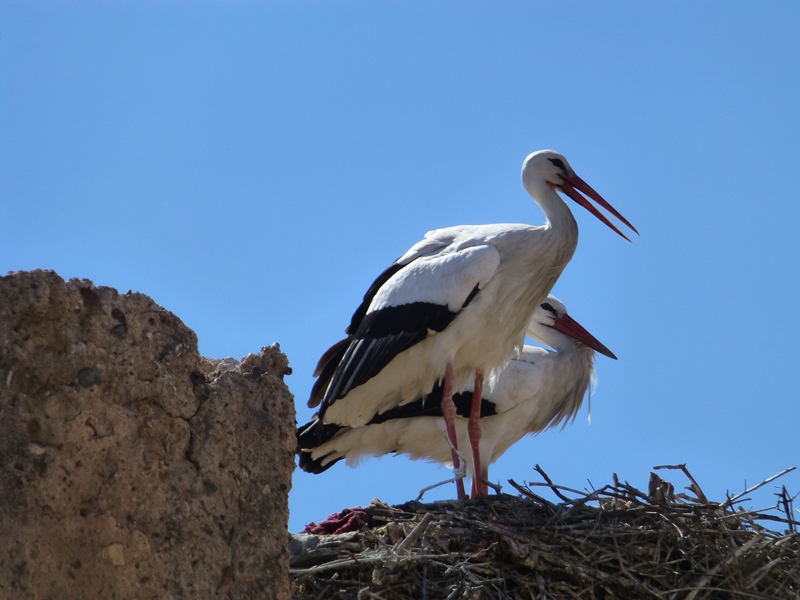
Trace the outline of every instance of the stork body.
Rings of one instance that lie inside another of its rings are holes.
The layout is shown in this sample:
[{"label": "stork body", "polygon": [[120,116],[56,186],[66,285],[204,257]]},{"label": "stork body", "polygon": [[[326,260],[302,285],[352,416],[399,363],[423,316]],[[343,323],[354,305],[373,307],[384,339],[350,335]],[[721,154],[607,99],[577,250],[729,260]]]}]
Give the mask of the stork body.
[{"label": "stork body", "polygon": [[[376,416],[428,395],[437,384],[443,384],[442,413],[451,436],[453,465],[458,468],[458,440],[452,427],[455,414],[451,394],[482,385],[484,374],[503,367],[515,350],[521,347],[531,315],[552,288],[577,247],[578,231],[574,217],[555,189],[563,191],[618,233],[626,237],[575,189],[581,190],[632,228],[622,216],[574,173],[564,157],[550,150],[530,154],[523,165],[522,176],[524,186],[545,213],[548,222],[540,227],[518,224],[459,226],[431,231],[376,279],[351,319],[347,338],[332,346],[322,357],[315,373],[318,378],[309,401],[310,408],[321,404],[318,416],[323,423],[354,428],[365,426]],[[470,426],[473,462],[479,462],[479,411],[475,409]],[[473,495],[487,491],[479,484]],[[464,495],[460,484],[458,496]]]},{"label": "stork body", "polygon": [[[573,253],[577,239],[577,227],[565,204],[561,202],[566,213],[565,232],[516,224],[461,226],[433,231],[394,264],[402,268],[384,284],[370,302],[370,308],[362,322],[364,338],[357,334],[340,364],[350,366],[352,360],[362,359],[332,381],[322,405],[321,415],[325,421],[355,427],[366,424],[375,415],[412,400],[429,391],[442,379],[447,362],[453,365],[453,391],[461,391],[471,384],[475,370],[487,372],[504,364],[516,348],[522,345],[528,321],[538,302],[547,294]],[[363,381],[346,377],[352,372],[372,375]],[[537,251],[531,252],[527,243],[538,239]],[[373,376],[371,371],[384,360],[388,361]],[[393,352],[417,338],[421,338],[406,349]]]},{"label": "stork body", "polygon": [[[595,350],[616,359],[611,352],[568,315],[565,306],[550,295],[537,309],[527,331],[529,336],[553,349],[524,346],[518,356],[488,378],[486,392],[480,402],[481,427],[479,478],[488,479],[488,466],[525,435],[538,433],[552,427],[570,422],[578,412],[592,380]],[[442,390],[438,386],[430,398],[417,400],[374,417],[368,425],[354,428],[325,425],[315,420],[298,429],[299,445],[318,436],[326,440],[319,445],[300,453],[300,468],[313,472],[322,472],[343,458],[351,467],[367,456],[380,456],[391,453],[406,454],[413,459],[425,459],[441,463],[450,463],[451,455],[444,420],[436,397]],[[471,388],[454,396],[458,416],[455,420],[455,428],[459,443],[465,444],[469,441],[468,422],[475,403]],[[475,478],[475,460],[467,454],[467,473]]]}]

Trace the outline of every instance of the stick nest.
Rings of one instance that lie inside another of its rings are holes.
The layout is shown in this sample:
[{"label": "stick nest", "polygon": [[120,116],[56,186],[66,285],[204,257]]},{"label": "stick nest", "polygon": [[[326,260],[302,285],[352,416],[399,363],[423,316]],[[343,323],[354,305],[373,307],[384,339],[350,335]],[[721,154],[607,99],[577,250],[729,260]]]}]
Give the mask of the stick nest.
[{"label": "stick nest", "polygon": [[[294,599],[383,599],[388,600],[516,598],[535,599],[728,599],[733,598],[800,599],[800,536],[791,499],[783,487],[778,506],[786,516],[744,510],[736,505],[743,494],[720,503],[708,501],[684,465],[655,467],[681,469],[691,483],[687,493],[675,493],[673,485],[652,472],[647,494],[619,480],[598,490],[582,492],[555,485],[537,465],[545,483],[522,486],[510,481],[520,495],[500,494],[479,500],[427,503],[411,502],[393,507],[378,502],[352,512],[361,530],[335,535],[293,535],[290,544]],[[531,490],[539,484],[551,489],[561,501],[552,503]]]}]

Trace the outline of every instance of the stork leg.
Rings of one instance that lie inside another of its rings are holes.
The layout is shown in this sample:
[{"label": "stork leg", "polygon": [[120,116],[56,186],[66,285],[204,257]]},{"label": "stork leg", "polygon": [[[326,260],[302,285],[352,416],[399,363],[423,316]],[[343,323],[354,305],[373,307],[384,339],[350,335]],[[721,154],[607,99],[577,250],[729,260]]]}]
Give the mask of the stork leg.
[{"label": "stork leg", "polygon": [[[451,445],[452,458],[454,471],[458,474],[461,470],[461,463],[458,451],[457,437],[455,427],[455,421],[456,411],[452,396],[452,391],[453,369],[452,364],[448,361],[445,371],[441,407],[449,440]],[[457,492],[457,496],[459,500],[466,498],[463,477],[456,477]]]},{"label": "stork leg", "polygon": [[488,467],[485,474],[481,464],[479,445],[482,431],[480,421],[480,414],[484,376],[483,371],[479,370],[475,372],[475,379],[471,406],[468,424],[468,430],[473,459],[473,472],[471,496],[473,498],[480,496],[488,495],[488,487],[483,480],[488,478]]}]

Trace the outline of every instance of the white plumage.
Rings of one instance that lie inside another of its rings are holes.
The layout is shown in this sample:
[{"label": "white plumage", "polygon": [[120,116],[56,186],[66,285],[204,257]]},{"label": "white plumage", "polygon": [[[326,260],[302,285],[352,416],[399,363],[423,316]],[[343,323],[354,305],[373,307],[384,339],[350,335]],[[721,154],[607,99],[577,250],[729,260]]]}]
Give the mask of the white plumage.
[{"label": "white plumage", "polygon": [[[483,432],[480,442],[481,478],[488,479],[488,465],[495,462],[506,450],[526,435],[538,433],[552,427],[570,422],[578,412],[592,380],[595,350],[616,359],[610,351],[569,316],[563,304],[550,295],[535,312],[527,331],[527,335],[553,349],[524,346],[518,356],[488,378],[481,405],[483,414],[481,418]],[[381,416],[385,421],[354,428],[328,429],[329,440],[308,451],[305,460],[314,462],[318,470],[324,470],[343,457],[351,467],[367,456],[380,456],[391,453],[406,454],[413,459],[424,459],[450,464],[451,454],[443,416],[424,416],[435,412],[436,404],[426,406],[418,399],[406,407],[405,411],[396,410]],[[459,416],[454,421],[460,445],[469,442],[467,411],[472,404],[471,398],[458,397]],[[465,455],[467,474],[474,476],[473,456]],[[308,431],[313,422],[299,429]]]},{"label": "white plumage", "polygon": [[[427,395],[438,382],[445,382],[442,404],[446,422],[453,409],[448,390],[463,391],[473,382],[482,383],[483,374],[502,367],[515,350],[521,347],[531,315],[551,289],[576,249],[578,230],[573,214],[555,190],[563,191],[622,236],[626,237],[575,189],[582,191],[633,229],[629,223],[573,171],[564,157],[547,149],[529,155],[522,166],[522,184],[546,214],[547,224],[537,227],[518,224],[459,226],[431,231],[375,280],[352,318],[346,338],[329,349],[321,359],[314,376],[319,376],[309,401],[309,407],[320,405],[319,417],[323,423],[357,428],[366,424],[378,415]],[[473,422],[472,451],[477,455],[479,431],[476,417]]]}]

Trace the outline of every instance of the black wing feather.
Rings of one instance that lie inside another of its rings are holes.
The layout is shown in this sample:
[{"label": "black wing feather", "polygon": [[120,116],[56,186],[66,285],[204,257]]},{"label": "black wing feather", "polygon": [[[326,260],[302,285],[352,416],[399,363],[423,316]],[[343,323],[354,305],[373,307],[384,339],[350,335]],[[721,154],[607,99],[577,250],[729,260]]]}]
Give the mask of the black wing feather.
[{"label": "black wing feather", "polygon": [[[296,429],[297,444],[295,451],[299,458],[298,464],[303,471],[315,474],[324,472],[344,457],[337,458],[325,465],[321,464],[327,455],[314,459],[310,456],[314,449],[334,438],[339,432],[350,428],[333,423],[324,423],[316,416],[312,421]],[[426,397],[404,405],[396,407],[374,416],[366,426],[384,423],[391,420],[422,417],[442,417],[441,402],[443,390],[442,385],[437,385]],[[470,417],[473,394],[471,390],[452,395],[457,415],[466,418]],[[480,417],[486,417],[496,414],[496,404],[484,397],[481,402]]]},{"label": "black wing feather", "polygon": [[296,429],[297,445],[295,451],[299,457],[298,464],[303,471],[315,474],[322,473],[342,458],[337,459],[325,465],[321,464],[327,455],[316,459],[311,458],[311,451],[315,448],[333,438],[343,427],[336,424],[326,424],[321,422],[317,417],[310,422]]},{"label": "black wing feather", "polygon": [[426,338],[431,330],[439,332],[445,329],[457,315],[446,306],[428,302],[415,302],[403,305],[386,307],[365,315],[335,371],[325,393],[320,413],[323,418],[327,407],[337,400],[344,397],[354,388],[363,384],[376,375],[399,354]]},{"label": "black wing feather", "polygon": [[350,324],[345,331],[346,334],[351,335],[357,331],[374,297],[382,286],[396,273],[406,265],[395,262],[381,273],[375,280],[365,294],[361,303],[352,316]]},{"label": "black wing feather", "polygon": [[330,347],[321,357],[315,370],[314,374],[317,378],[312,387],[311,393],[307,405],[310,409],[319,405],[332,378],[338,366],[345,354],[353,338],[349,336]]},{"label": "black wing feather", "polygon": [[[441,384],[437,384],[431,392],[424,398],[399,406],[394,407],[382,413],[376,414],[367,425],[377,424],[396,419],[412,418],[428,416],[433,417],[442,417],[441,402],[443,391]],[[453,394],[453,399],[456,409],[456,414],[460,417],[468,418],[470,416],[473,396],[472,390]],[[497,414],[495,403],[486,398],[481,398],[480,417],[486,417]]]}]

